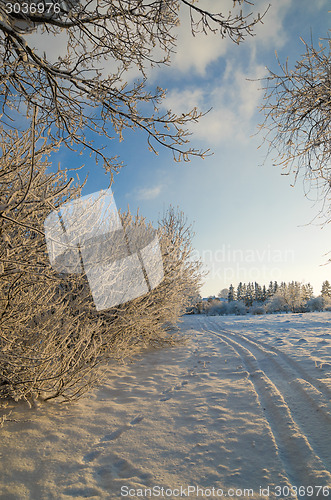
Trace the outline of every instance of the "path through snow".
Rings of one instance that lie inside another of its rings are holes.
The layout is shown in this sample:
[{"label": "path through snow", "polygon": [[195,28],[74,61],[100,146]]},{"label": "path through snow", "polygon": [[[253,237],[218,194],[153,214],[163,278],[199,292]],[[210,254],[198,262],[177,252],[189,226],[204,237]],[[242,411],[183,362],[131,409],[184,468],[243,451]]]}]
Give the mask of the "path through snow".
[{"label": "path through snow", "polygon": [[[95,498],[107,499],[140,498],[147,487],[146,498],[178,498],[182,486],[182,498],[195,499],[214,491],[234,499],[331,498],[331,313],[312,313],[303,315],[286,315],[229,317],[186,316],[181,327],[188,340],[179,346],[141,352],[131,363],[107,369],[105,381],[90,397],[73,405],[43,404],[31,411],[23,403],[15,406],[10,419],[0,431],[0,500],[57,500]],[[292,486],[301,486],[301,495],[296,495]],[[317,496],[319,486],[324,487]]]}]

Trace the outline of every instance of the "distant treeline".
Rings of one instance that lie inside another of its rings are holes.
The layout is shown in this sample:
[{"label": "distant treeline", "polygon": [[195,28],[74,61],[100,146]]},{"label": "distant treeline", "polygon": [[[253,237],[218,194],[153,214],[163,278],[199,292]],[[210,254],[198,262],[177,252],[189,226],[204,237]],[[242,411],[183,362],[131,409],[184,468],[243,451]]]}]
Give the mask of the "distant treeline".
[{"label": "distant treeline", "polygon": [[327,310],[331,310],[331,286],[328,280],[323,282],[321,293],[317,298],[313,294],[313,289],[310,283],[306,284],[295,281],[287,283],[283,282],[271,281],[268,287],[259,285],[257,282],[248,284],[240,282],[236,288],[231,284],[229,289],[223,289],[218,296],[200,300],[188,311],[194,314],[205,314],[216,315],[237,314],[237,315],[249,313],[260,314],[282,312],[306,312]]}]

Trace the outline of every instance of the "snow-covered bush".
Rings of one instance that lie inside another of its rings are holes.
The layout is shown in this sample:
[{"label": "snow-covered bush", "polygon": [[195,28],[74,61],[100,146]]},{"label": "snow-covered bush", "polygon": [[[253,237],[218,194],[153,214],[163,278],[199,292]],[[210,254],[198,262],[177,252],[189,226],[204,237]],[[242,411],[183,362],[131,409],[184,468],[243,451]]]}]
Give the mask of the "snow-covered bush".
[{"label": "snow-covered bush", "polygon": [[288,312],[289,308],[284,297],[277,293],[271,297],[267,302],[265,308],[266,306],[266,313]]},{"label": "snow-covered bush", "polygon": [[216,299],[205,301],[200,302],[197,306],[197,314],[204,314],[213,316],[218,315],[242,315],[246,314],[248,310],[243,301],[229,301],[231,302],[224,301],[220,301]]},{"label": "snow-covered bush", "polygon": [[321,296],[317,296],[319,297],[313,297],[308,300],[306,304],[306,310],[310,312],[312,312],[323,311],[325,306],[325,301],[323,297]]},{"label": "snow-covered bush", "polygon": [[[80,195],[80,186],[69,187],[65,172],[45,173],[49,163],[46,157],[56,148],[48,146],[33,130],[22,133],[6,133],[0,129],[1,156],[0,161],[1,174],[0,183],[0,357],[0,397],[11,397],[17,400],[40,397],[46,400],[59,397],[69,400],[79,397],[98,381],[99,373],[98,368],[110,358],[120,359],[131,353],[136,346],[148,343],[159,345],[171,340],[171,333],[177,320],[198,290],[200,283],[200,264],[190,259],[192,232],[182,214],[170,209],[160,222],[158,230],[164,270],[164,278],[159,285],[148,294],[105,311],[98,312],[95,308],[87,279],[83,274],[59,274],[50,265],[47,253],[43,222],[47,215],[59,205]],[[121,215],[123,226],[148,226],[146,220],[129,212]]]},{"label": "snow-covered bush", "polygon": [[250,309],[249,312],[253,314],[254,315],[262,315],[266,313],[266,309],[265,309],[264,305],[258,303],[254,303]]},{"label": "snow-covered bush", "polygon": [[207,314],[210,315],[224,315],[229,314],[228,311],[228,303],[224,301],[214,300],[209,303],[206,304],[208,304],[207,309]]},{"label": "snow-covered bush", "polygon": [[245,315],[247,312],[247,308],[244,303],[245,302],[239,301],[232,301],[228,303],[227,312],[227,314],[241,315]]},{"label": "snow-covered bush", "polygon": [[331,297],[325,296],[323,297],[324,301],[324,310],[329,311],[331,311]]},{"label": "snow-covered bush", "polygon": [[[246,285],[245,283],[239,283],[235,294],[233,285],[230,286],[231,293],[229,295],[232,299],[224,302],[211,297],[207,299],[200,301],[196,308],[197,313],[212,315],[243,314],[247,312],[256,315],[260,315],[268,313],[290,312],[304,312],[328,310],[331,311],[331,296],[328,295],[330,286],[328,281],[325,281],[321,290],[325,293],[318,297],[313,297],[313,290],[311,285],[293,281],[289,283],[282,282],[280,285],[270,282],[268,292],[265,286],[261,287],[258,283]],[[252,302],[253,294],[256,299]],[[246,298],[250,296],[249,300]]]}]

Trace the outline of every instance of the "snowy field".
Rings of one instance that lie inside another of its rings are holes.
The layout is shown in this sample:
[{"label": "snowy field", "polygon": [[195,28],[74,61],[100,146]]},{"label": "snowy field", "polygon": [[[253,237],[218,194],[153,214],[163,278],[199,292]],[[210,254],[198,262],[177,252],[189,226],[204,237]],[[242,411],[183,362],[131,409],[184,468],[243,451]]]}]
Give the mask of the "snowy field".
[{"label": "snowy field", "polygon": [[59,500],[91,498],[111,499],[132,498],[243,498],[266,499],[331,498],[331,312],[235,317],[186,316],[181,328],[188,340],[176,347],[141,352],[132,362],[107,371],[103,385],[94,391],[92,395],[72,405],[49,403],[30,409],[23,402],[15,407],[9,419],[0,431],[0,500]]}]

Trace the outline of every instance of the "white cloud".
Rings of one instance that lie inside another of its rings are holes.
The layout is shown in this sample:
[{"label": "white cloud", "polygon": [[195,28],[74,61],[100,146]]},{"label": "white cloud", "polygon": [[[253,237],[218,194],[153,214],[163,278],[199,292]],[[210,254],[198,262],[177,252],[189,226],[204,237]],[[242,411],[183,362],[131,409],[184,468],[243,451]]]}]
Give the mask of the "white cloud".
[{"label": "white cloud", "polygon": [[[244,47],[254,55],[259,48],[281,48],[289,38],[284,30],[283,20],[293,0],[278,0],[271,5],[262,23],[258,23],[254,28],[255,36],[247,36],[244,42],[239,47],[227,37],[223,38],[217,29],[215,33],[199,33],[193,36],[191,28],[190,14],[187,6],[182,4],[179,17],[180,25],[172,30],[177,39],[170,65],[166,68],[163,66],[146,69],[148,77],[155,82],[163,72],[169,74],[173,72],[179,75],[186,74],[190,71],[203,77],[207,76],[208,67],[222,58],[231,58],[236,56]],[[233,8],[233,0],[200,0],[198,6],[212,13],[222,13],[225,18],[231,10],[233,16],[239,12],[239,7]],[[250,20],[257,17],[258,12],[262,15],[268,8],[269,0],[255,0],[254,5],[244,4],[241,7],[246,14],[252,13]],[[129,81],[142,76],[134,66],[125,73],[125,79]],[[162,53],[158,55],[162,60]],[[215,24],[212,28],[218,28]]]},{"label": "white cloud", "polygon": [[189,127],[195,139],[199,138],[214,146],[223,141],[235,140],[246,141],[253,132],[254,117],[262,94],[260,90],[261,84],[258,80],[265,74],[265,68],[257,63],[250,64],[249,71],[244,70],[237,61],[228,62],[222,80],[213,87],[210,85],[204,89],[187,89],[183,91],[177,90],[170,92],[165,101],[165,107],[179,114],[196,106],[201,110],[207,110],[212,107],[211,111],[201,118],[198,124],[193,124]]},{"label": "white cloud", "polygon": [[[196,106],[203,111],[213,108],[207,115],[200,119],[199,123],[190,125],[190,130],[193,134],[193,138],[199,138],[213,146],[217,145],[223,141],[247,141],[256,130],[256,118],[259,104],[263,94],[261,90],[262,84],[259,80],[266,75],[266,67],[258,62],[265,50],[279,49],[289,40],[284,28],[284,20],[293,0],[277,0],[270,7],[263,20],[263,24],[258,24],[255,28],[256,36],[247,38],[239,47],[227,39],[222,40],[219,34],[206,36],[192,37],[188,26],[189,22],[187,16],[183,22],[178,37],[178,52],[174,58],[172,66],[176,71],[181,72],[192,70],[205,78],[204,86],[180,90],[176,89],[170,92],[165,101],[165,107],[179,114],[188,111]],[[256,0],[253,6],[248,6],[253,13],[252,18],[258,13],[263,14],[269,5],[269,0]],[[200,4],[215,11],[215,0],[208,0]],[[212,76],[213,80],[206,78],[207,66],[214,63]],[[223,58],[225,62],[225,71],[217,59]],[[217,67],[220,74],[216,81],[216,72]],[[227,12],[222,4],[223,13]]]},{"label": "white cloud", "polygon": [[[191,28],[189,9],[183,5],[180,12],[180,25],[177,29],[177,45],[173,54],[170,67],[165,68],[167,72],[186,73],[190,71],[205,77],[208,66],[224,56],[231,57],[237,47],[227,36],[223,40],[218,30],[214,35],[213,33],[192,35]],[[279,49],[286,42],[287,38],[282,25],[285,14],[291,4],[291,0],[278,0],[272,4],[263,21],[264,24],[259,24],[255,27],[256,37],[248,37],[243,45],[253,51],[257,47],[274,46]],[[29,43],[41,53],[45,52],[52,61],[56,61],[58,57],[66,55],[68,38],[64,32],[56,35],[41,33],[40,29],[27,36]],[[231,10],[233,15],[238,11],[238,7],[233,9],[233,0],[200,0],[198,6],[211,12],[222,12],[225,18]],[[269,0],[256,0],[253,5],[246,5],[246,13],[253,12],[252,17],[263,13],[269,4]],[[123,76],[129,82],[142,76],[134,65]],[[116,61],[109,60],[102,71],[105,76],[117,69]],[[146,68],[148,76],[155,80],[164,68]],[[155,54],[160,51],[156,47]],[[162,59],[162,53],[158,56]]]},{"label": "white cloud", "polygon": [[[191,30],[190,20],[190,16],[187,8],[183,7],[180,13],[180,19],[181,23],[177,33],[177,43],[176,54],[173,55],[171,62],[171,69],[181,73],[186,73],[189,71],[193,71],[202,76],[206,75],[207,67],[220,58],[226,56],[231,58],[237,46],[226,36],[223,40],[218,30],[216,34],[210,33],[207,34],[201,33],[193,37]],[[288,38],[283,27],[283,21],[286,13],[291,6],[292,0],[278,0],[271,5],[263,20],[263,24],[259,22],[254,28],[255,37],[248,36],[239,49],[244,45],[252,51],[256,50],[256,47],[270,48],[271,47],[280,48],[285,44]],[[233,8],[233,1],[227,0],[220,2],[213,0],[204,0],[199,2],[198,6],[213,13],[221,11],[225,18],[231,10],[233,15],[238,12],[238,8]],[[261,16],[267,9],[269,4],[269,0],[256,0],[253,5],[245,4],[241,6],[246,14],[252,13],[250,20],[257,17],[258,12]]]},{"label": "white cloud", "polygon": [[163,103],[163,107],[164,107],[178,114],[188,112],[195,107],[201,108],[204,104],[205,98],[206,98],[205,93],[202,88],[188,88],[180,91],[175,90],[168,93]]},{"label": "white cloud", "polygon": [[[263,20],[263,24],[259,23],[255,28],[256,35],[252,40],[247,40],[248,44],[251,43],[264,48],[268,48],[272,47],[276,49],[283,47],[288,40],[288,35],[284,29],[283,22],[286,14],[290,8],[293,0],[278,0],[271,3],[271,4]],[[261,1],[254,2],[261,15],[267,8],[269,4],[269,1],[259,0]]]},{"label": "white cloud", "polygon": [[[188,72],[194,73],[206,78],[203,86],[171,91],[162,106],[177,113],[186,112],[196,106],[203,111],[213,108],[198,124],[194,124],[190,128],[196,138],[200,138],[213,145],[225,140],[235,139],[246,140],[252,134],[252,119],[257,109],[258,102],[262,95],[257,89],[262,85],[257,82],[247,81],[247,78],[258,79],[264,75],[264,68],[257,63],[259,52],[267,47],[281,48],[288,36],[284,33],[283,20],[293,0],[277,0],[270,7],[262,24],[255,27],[256,37],[248,37],[239,48],[227,38],[222,39],[220,34],[202,34],[192,37],[188,8],[182,8],[180,13],[181,25],[178,30],[177,52],[173,57],[171,66],[161,70],[155,68],[149,73],[152,82],[158,80],[163,75],[176,73],[180,76]],[[232,0],[217,2],[213,0],[201,0],[199,5],[214,12],[221,10],[225,16],[233,7]],[[60,37],[56,45],[51,37],[46,37],[43,42],[43,47],[56,59],[57,55],[65,51],[66,37]],[[160,194],[160,186],[142,190],[138,195],[140,199],[152,199]],[[268,0],[256,0],[253,6],[247,5],[248,11],[263,13],[268,5]],[[207,72],[213,63],[213,79],[217,69],[220,73],[217,81],[209,79]],[[136,68],[132,68],[125,76],[129,81],[138,77]],[[40,34],[31,35],[40,45]],[[222,56],[225,63],[225,71],[219,61]],[[249,58],[249,65],[245,59]],[[112,69],[108,64],[108,70]]]},{"label": "white cloud", "polygon": [[[178,28],[176,52],[172,58],[171,67],[177,71],[186,72],[192,69],[200,75],[205,75],[207,65],[216,60],[225,54],[229,43],[227,39],[222,39],[219,33],[215,34],[210,33],[207,35],[201,32],[195,36],[192,35],[190,20],[190,16],[187,8],[182,8],[180,15],[180,27]],[[207,2],[210,6],[212,12],[216,2]]]},{"label": "white cloud", "polygon": [[156,186],[137,189],[135,197],[139,200],[142,201],[146,201],[154,199],[158,197],[161,192],[162,188],[162,185],[158,185]]}]

